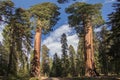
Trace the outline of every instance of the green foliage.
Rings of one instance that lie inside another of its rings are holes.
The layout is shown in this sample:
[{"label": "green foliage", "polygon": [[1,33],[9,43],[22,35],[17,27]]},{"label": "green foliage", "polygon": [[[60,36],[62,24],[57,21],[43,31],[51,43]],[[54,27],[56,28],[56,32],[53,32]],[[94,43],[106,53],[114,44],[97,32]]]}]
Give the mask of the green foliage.
[{"label": "green foliage", "polygon": [[[9,23],[10,20],[9,19],[12,14],[12,12],[11,12],[14,8],[14,3],[11,1],[0,1],[0,14],[1,20],[0,21],[6,22]],[[5,18],[5,20],[3,21],[2,17],[4,16]]]},{"label": "green foliage", "polygon": [[109,39],[110,41],[111,39],[113,43],[112,43],[110,52],[112,57],[114,57],[115,60],[117,58],[118,60],[120,56],[119,53],[120,49],[118,48],[120,45],[118,43],[120,42],[119,37],[120,39],[120,32],[119,34],[120,30],[120,23],[119,25],[120,21],[120,4],[118,0],[118,3],[114,4],[115,11],[109,15],[109,20],[110,18],[109,24],[112,28],[111,29],[111,33]]},{"label": "green foliage", "polygon": [[96,33],[100,36],[98,37],[99,43],[99,47],[97,48],[100,48],[96,51],[99,51],[99,60],[101,72],[102,73],[107,75],[108,73],[108,67],[109,59],[107,54],[109,49],[109,46],[107,42],[105,41],[107,40],[109,31],[107,30],[105,26],[104,25],[99,33]]},{"label": "green foliage", "polygon": [[117,3],[114,3],[113,6],[115,11],[110,14],[109,17],[109,22],[108,23],[111,27],[111,31],[110,29],[111,33],[108,39],[109,43],[111,46],[111,47],[108,54],[111,59],[110,61],[112,65],[113,63],[112,68],[113,66],[113,72],[117,73],[118,75],[120,73],[120,69],[117,67],[120,67],[119,65],[120,63],[120,52],[119,54],[120,50],[120,47],[119,49],[120,45],[119,42],[120,44],[120,1],[118,0],[117,1]]},{"label": "green foliage", "polygon": [[49,59],[49,50],[46,45],[43,45],[42,48],[42,72],[45,76],[45,73],[48,77],[49,75],[50,70]]},{"label": "green foliage", "polygon": [[61,77],[62,75],[62,70],[63,72],[62,68],[63,70],[62,65],[62,64],[61,60],[58,56],[56,52],[53,58],[53,62],[50,74],[50,76],[55,77]]},{"label": "green foliage", "polygon": [[85,62],[84,55],[84,38],[80,38],[79,43],[78,41],[78,45],[76,57],[76,74],[79,78],[79,76],[83,76],[85,72],[85,64],[84,60]]},{"label": "green foliage", "polygon": [[75,76],[76,70],[75,71],[76,66],[76,62],[75,61],[76,57],[74,48],[71,44],[69,47],[69,57],[70,65],[69,74],[70,72],[69,76]]},{"label": "green foliage", "polygon": [[14,3],[11,1],[2,1],[0,4],[0,16],[4,17],[4,22],[7,22],[7,24],[6,24],[2,34],[4,38],[3,40],[3,44],[7,53],[8,53],[9,59],[7,71],[8,73],[6,74],[12,74],[12,73],[16,75],[17,75],[17,71],[19,71],[18,62],[18,61],[20,62],[22,66],[24,66],[27,64],[23,64],[27,62],[27,56],[24,54],[27,53],[23,50],[23,46],[28,50],[30,50],[31,46],[31,38],[32,38],[30,23],[30,16],[28,12],[28,11],[25,10],[21,8],[16,8],[14,7]]},{"label": "green foliage", "polygon": [[[15,61],[15,62],[19,62],[17,61],[16,60],[18,59],[22,62],[20,63],[24,63],[21,65],[25,65],[24,64],[26,58],[25,56],[27,55],[24,55],[24,50],[22,49],[23,45],[22,47],[23,44],[25,49],[26,48],[28,50],[30,50],[31,46],[31,35],[32,35],[30,31],[31,30],[30,25],[28,13],[24,10],[20,8],[18,8],[17,10],[16,8],[16,13],[11,15],[9,24],[7,25],[6,26],[4,30],[3,29],[3,33],[4,41],[3,42],[8,51],[11,55],[15,55],[11,58],[16,59]],[[13,51],[15,52],[11,53],[11,51]],[[13,49],[14,46],[14,50]],[[13,65],[15,65],[14,63]]]},{"label": "green foliage", "polygon": [[66,9],[66,13],[70,14],[68,17],[68,23],[69,23],[71,27],[75,27],[76,30],[79,35],[79,36],[84,33],[84,28],[83,27],[85,26],[87,18],[88,19],[91,21],[93,27],[97,27],[104,23],[103,19],[102,18],[100,8],[101,10],[102,4],[89,4],[81,2],[77,2],[71,5],[67,8]]},{"label": "green foliage", "polygon": [[2,45],[0,41],[0,75],[4,76],[6,74],[7,70],[8,57],[7,54],[8,56],[8,54],[5,49],[3,45]]},{"label": "green foliage", "polygon": [[62,47],[61,45],[62,48],[63,56],[66,56],[67,55],[67,51],[68,47],[66,34],[64,32],[61,37],[61,41]]},{"label": "green foliage", "polygon": [[58,12],[59,8],[60,7],[56,7],[58,6],[54,4],[49,2],[45,2],[45,3],[38,4],[31,7],[29,10],[31,13],[32,17],[34,17],[37,21],[41,22],[36,24],[40,27],[42,27],[42,32],[45,34],[49,32],[47,31],[51,31],[51,28],[56,24],[59,19],[59,17],[57,17],[61,14]]},{"label": "green foliage", "polygon": [[61,37],[61,41],[62,47],[61,45],[62,49],[62,57],[61,58],[62,62],[62,66],[63,70],[62,73],[65,78],[68,74],[69,70],[69,62],[68,51],[67,53],[68,50],[67,37],[65,33],[63,33]]}]

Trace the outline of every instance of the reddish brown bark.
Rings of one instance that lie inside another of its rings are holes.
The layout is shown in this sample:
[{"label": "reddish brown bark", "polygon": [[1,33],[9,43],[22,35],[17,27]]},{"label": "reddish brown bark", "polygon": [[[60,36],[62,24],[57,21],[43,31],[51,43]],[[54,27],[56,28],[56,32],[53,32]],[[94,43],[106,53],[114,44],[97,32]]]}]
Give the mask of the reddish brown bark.
[{"label": "reddish brown bark", "polygon": [[93,34],[92,25],[90,21],[88,21],[90,20],[86,21],[84,29],[85,29],[85,66],[86,64],[85,68],[86,66],[85,71],[85,76],[86,76],[90,77],[95,75],[94,69],[95,71],[94,67],[95,69],[94,64],[95,66],[94,61],[94,56],[93,43]]},{"label": "reddish brown bark", "polygon": [[34,48],[35,52],[36,50],[35,57],[36,57],[40,59],[40,51],[41,39],[41,28],[37,28],[36,31],[35,37]]},{"label": "reddish brown bark", "polygon": [[41,40],[42,28],[41,27],[37,27],[36,30],[35,38],[34,43],[34,57],[32,61],[31,75],[33,77],[40,77],[40,54]]}]

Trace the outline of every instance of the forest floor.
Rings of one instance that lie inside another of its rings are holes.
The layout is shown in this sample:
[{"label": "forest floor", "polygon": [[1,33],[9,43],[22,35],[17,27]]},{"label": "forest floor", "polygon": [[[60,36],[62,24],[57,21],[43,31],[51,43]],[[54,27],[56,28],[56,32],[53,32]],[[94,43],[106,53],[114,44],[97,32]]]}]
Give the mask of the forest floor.
[{"label": "forest floor", "polygon": [[[68,78],[54,77],[42,77],[40,80],[120,80],[120,76],[100,76],[98,77],[89,77],[91,78],[87,77],[74,77]],[[37,79],[33,78],[35,79],[26,78],[28,77],[20,78],[8,78],[1,76],[0,75],[0,80],[39,80]]]},{"label": "forest floor", "polygon": [[93,77],[89,78],[85,77],[80,77],[68,78],[56,78],[52,77],[48,78],[46,77],[42,77],[42,80],[120,80],[120,76],[101,76],[97,77]]}]

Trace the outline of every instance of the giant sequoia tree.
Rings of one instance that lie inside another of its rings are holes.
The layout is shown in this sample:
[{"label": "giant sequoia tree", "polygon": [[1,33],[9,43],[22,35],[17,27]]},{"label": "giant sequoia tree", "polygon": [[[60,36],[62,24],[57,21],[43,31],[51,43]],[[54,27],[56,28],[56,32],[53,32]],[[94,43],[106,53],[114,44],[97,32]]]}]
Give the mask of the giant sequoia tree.
[{"label": "giant sequoia tree", "polygon": [[45,34],[49,32],[50,30],[51,32],[51,28],[55,25],[59,18],[58,19],[58,15],[61,13],[58,12],[59,8],[54,4],[49,2],[45,2],[47,3],[43,3],[32,6],[30,9],[32,16],[36,21],[37,26],[36,29],[34,44],[34,57],[32,63],[32,65],[31,76],[38,77],[40,74],[40,52],[41,38],[41,34],[43,33]]},{"label": "giant sequoia tree", "polygon": [[[3,43],[6,50],[9,54],[8,70],[7,70],[9,75],[9,73],[13,73],[15,74],[17,73],[18,61],[18,60],[21,61],[20,58],[20,57],[23,58],[19,55],[23,55],[23,49],[22,51],[23,46],[22,46],[23,44],[25,48],[30,50],[30,42],[31,34],[30,30],[31,30],[30,26],[30,22],[29,22],[30,20],[29,13],[25,10],[21,8],[16,8],[14,7],[14,3],[10,1],[4,1],[0,2],[0,11],[1,21],[5,22],[7,23],[3,31],[3,38],[4,36]],[[4,16],[4,20],[2,19]]]},{"label": "giant sequoia tree", "polygon": [[[13,10],[14,5],[11,1],[5,2],[7,1],[0,1],[0,17],[1,17],[0,21],[4,22],[8,22],[7,23],[11,21],[8,19],[12,17],[12,13],[11,13]],[[12,47],[8,47],[10,48],[10,50],[9,54],[10,52],[9,56],[9,65],[7,66],[12,66],[12,62],[11,64],[12,61],[12,58],[10,56],[12,56],[13,52],[12,53],[13,49]],[[9,45],[10,46],[12,46],[13,45],[11,41],[8,42],[10,42]],[[3,16],[5,19],[3,21]],[[10,34],[12,32],[10,29]],[[9,69],[8,73],[10,71]],[[9,9],[8,10],[8,8],[9,8]]]},{"label": "giant sequoia tree", "polygon": [[[94,56],[93,40],[93,27],[96,27],[103,23],[103,20],[102,19],[100,10],[102,6],[101,4],[90,4],[78,2],[75,3],[71,5],[67,8],[66,7],[66,12],[71,15],[68,17],[69,21],[68,21],[71,27],[75,27],[76,30],[80,32],[79,33],[83,32],[84,34],[84,41],[85,57],[85,63],[86,64],[85,68],[86,66],[85,71],[85,76],[92,76],[96,75],[94,69],[95,71]],[[77,29],[82,29],[80,30]]]}]

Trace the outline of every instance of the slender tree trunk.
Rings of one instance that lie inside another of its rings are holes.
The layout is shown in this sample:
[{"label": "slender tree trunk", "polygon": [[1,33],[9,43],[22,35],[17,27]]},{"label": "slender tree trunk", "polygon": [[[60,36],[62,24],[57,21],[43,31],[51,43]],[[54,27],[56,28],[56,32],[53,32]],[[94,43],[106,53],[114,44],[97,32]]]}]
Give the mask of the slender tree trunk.
[{"label": "slender tree trunk", "polygon": [[13,53],[12,46],[10,46],[10,50],[9,59],[8,65],[7,76],[8,76],[11,71],[12,61],[12,55]]},{"label": "slender tree trunk", "polygon": [[12,68],[13,69],[12,65],[13,67],[13,57],[14,49],[13,50],[14,43],[13,39],[14,41],[14,35],[11,33],[13,33],[13,28],[10,33],[12,34],[11,36],[10,43],[10,47],[9,52],[10,50],[9,55],[9,60],[7,68],[8,68],[7,72],[7,76],[9,76],[9,74],[13,72]]},{"label": "slender tree trunk", "polygon": [[94,57],[93,43],[93,34],[92,25],[90,21],[91,20],[89,20],[85,22],[85,28],[84,26],[85,34],[85,76],[86,76],[90,77],[95,75],[95,71],[94,73],[95,68]]},{"label": "slender tree trunk", "polygon": [[35,38],[34,45],[34,57],[32,61],[32,70],[31,68],[32,72],[31,70],[31,76],[34,77],[40,77],[40,50],[41,42],[41,38],[42,28],[41,27],[37,27],[36,30]]}]

